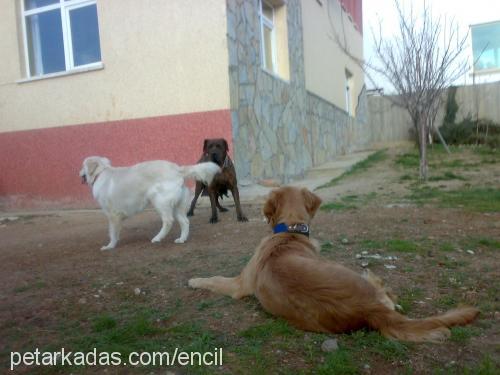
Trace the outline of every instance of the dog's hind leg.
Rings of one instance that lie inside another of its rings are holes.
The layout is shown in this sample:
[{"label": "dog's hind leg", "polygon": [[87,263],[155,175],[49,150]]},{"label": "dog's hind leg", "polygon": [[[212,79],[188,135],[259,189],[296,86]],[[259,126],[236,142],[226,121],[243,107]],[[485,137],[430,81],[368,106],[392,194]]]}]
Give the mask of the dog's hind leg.
[{"label": "dog's hind leg", "polygon": [[111,249],[115,247],[119,239],[121,227],[122,227],[122,219],[120,216],[116,215],[110,215],[108,216],[109,224],[109,232],[110,242],[105,246],[101,247],[101,250],[106,250]]},{"label": "dog's hind leg", "polygon": [[222,207],[220,203],[218,197],[216,200],[216,207],[218,208],[219,212],[226,212],[229,210],[226,208]]},{"label": "dog's hind leg", "polygon": [[173,218],[171,214],[169,213],[162,212],[161,216],[162,220],[162,226],[159,232],[151,241],[153,243],[159,242],[167,235],[171,228],[173,223]]},{"label": "dog's hind leg", "polygon": [[193,216],[194,214],[194,212],[195,206],[200,195],[203,189],[203,186],[201,182],[197,180],[195,190],[195,194],[190,207],[189,211],[187,212],[187,216]]},{"label": "dog's hind leg", "polygon": [[174,241],[176,243],[184,243],[188,237],[189,233],[189,224],[190,226],[189,220],[186,214],[187,209],[189,204],[189,193],[188,189],[184,187],[183,190],[183,196],[180,203],[176,208],[174,214],[176,220],[178,221],[181,228],[181,236]]}]

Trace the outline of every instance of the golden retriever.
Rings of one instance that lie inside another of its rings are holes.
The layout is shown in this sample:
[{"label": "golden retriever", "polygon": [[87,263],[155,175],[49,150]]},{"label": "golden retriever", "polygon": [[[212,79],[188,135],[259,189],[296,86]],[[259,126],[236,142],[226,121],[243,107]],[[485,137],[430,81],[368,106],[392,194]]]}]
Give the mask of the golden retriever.
[{"label": "golden retriever", "polygon": [[308,224],[315,214],[321,203],[321,199],[306,189],[285,187],[271,192],[263,211],[275,233],[263,239],[249,262],[239,276],[230,278],[218,276],[207,278],[196,278],[189,280],[189,285],[194,288],[206,289],[236,298],[254,294],[267,312],[284,318],[297,328],[310,331],[340,333],[366,328],[377,330],[386,337],[408,341],[441,341],[450,335],[449,326],[464,325],[473,321],[480,312],[474,307],[461,307],[436,316],[423,319],[410,319],[394,310],[393,298],[383,287],[379,279],[370,274],[365,277],[337,263],[324,259],[319,255],[317,247],[308,237]]},{"label": "golden retriever", "polygon": [[118,242],[123,219],[131,216],[145,209],[150,202],[162,218],[162,227],[159,233],[153,238],[151,242],[159,242],[168,234],[175,218],[179,222],[181,229],[181,234],[174,243],[185,243],[189,233],[189,221],[186,214],[189,206],[190,193],[184,182],[185,178],[193,178],[209,184],[215,175],[220,172],[219,166],[211,162],[201,163],[190,166],[182,166],[166,161],[148,161],[127,167],[112,167],[108,158],[97,156],[93,156],[85,158],[80,174],[83,183],[87,183],[92,189],[93,195],[108,218],[110,242],[100,250],[106,250],[114,248]]}]

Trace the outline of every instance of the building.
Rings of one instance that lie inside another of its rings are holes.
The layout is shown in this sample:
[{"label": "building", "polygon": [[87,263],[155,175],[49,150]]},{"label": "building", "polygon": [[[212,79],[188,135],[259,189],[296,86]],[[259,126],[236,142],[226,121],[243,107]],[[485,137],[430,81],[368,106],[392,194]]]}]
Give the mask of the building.
[{"label": "building", "polygon": [[472,55],[472,71],[470,74],[472,77],[472,83],[484,83],[500,81],[500,21],[491,22],[476,24],[470,26],[470,31]]},{"label": "building", "polygon": [[370,141],[366,131],[363,72],[338,45],[344,46],[354,56],[362,59],[362,0],[196,0],[192,1],[72,0],[0,0],[0,54],[3,63],[0,72],[0,192],[3,207],[71,207],[88,205],[91,199],[87,188],[79,184],[78,174],[83,158],[90,155],[105,155],[116,165],[125,165],[151,159],[167,159],[183,164],[197,162],[204,138],[223,137],[228,140],[240,182],[272,178],[285,182],[302,175],[309,168],[333,159],[338,155],[365,147]]}]

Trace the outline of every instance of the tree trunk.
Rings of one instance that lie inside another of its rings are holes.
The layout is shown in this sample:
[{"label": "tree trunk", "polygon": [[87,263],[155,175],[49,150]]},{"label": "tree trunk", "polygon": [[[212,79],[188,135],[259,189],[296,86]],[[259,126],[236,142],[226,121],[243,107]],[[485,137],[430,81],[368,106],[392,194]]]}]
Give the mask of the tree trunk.
[{"label": "tree trunk", "polygon": [[427,150],[427,138],[426,123],[425,119],[420,119],[419,134],[419,143],[420,163],[419,174],[420,180],[427,181],[428,175]]}]

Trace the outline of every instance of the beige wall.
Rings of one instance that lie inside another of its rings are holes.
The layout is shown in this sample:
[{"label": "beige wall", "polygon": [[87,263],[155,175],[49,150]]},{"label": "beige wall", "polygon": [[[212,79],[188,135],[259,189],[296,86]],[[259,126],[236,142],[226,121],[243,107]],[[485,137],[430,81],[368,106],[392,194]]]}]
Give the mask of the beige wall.
[{"label": "beige wall", "polygon": [[224,0],[196,0],[188,2],[181,0],[158,1],[150,0],[97,0],[102,61],[105,69],[41,80],[17,83],[25,77],[23,41],[20,32],[20,18],[17,0],[0,0],[0,58],[2,62],[0,72],[0,132],[105,121],[204,111],[229,108],[228,56],[226,34],[226,4]]},{"label": "beige wall", "polygon": [[358,96],[362,89],[364,82],[364,76],[361,68],[352,61],[340,48],[335,41],[335,32],[344,40],[343,30],[345,30],[345,40],[351,54],[361,59],[363,55],[363,45],[362,36],[344,12],[341,19],[341,10],[338,0],[321,0],[322,6],[317,0],[301,0],[304,35],[304,51],[306,86],[307,90],[334,104],[342,109],[346,110],[345,87],[345,70],[347,69],[353,74],[351,90],[354,110],[356,108]]}]

